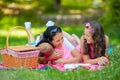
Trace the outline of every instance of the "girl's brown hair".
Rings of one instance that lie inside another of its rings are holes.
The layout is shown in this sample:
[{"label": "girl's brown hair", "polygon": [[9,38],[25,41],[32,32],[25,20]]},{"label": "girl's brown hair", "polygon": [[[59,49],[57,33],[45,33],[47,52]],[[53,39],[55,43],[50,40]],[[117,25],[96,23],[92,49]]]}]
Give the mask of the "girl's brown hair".
[{"label": "girl's brown hair", "polygon": [[[105,56],[105,48],[106,50],[105,41],[105,37],[102,25],[96,21],[91,21],[90,23],[89,21],[89,26],[91,26],[91,28],[90,32],[92,33],[92,37],[94,41],[93,45],[92,43],[93,48],[93,52],[91,53],[95,53],[97,54],[91,57],[94,58],[102,56]],[[84,38],[84,45],[83,50],[84,54],[89,54],[89,56],[91,52],[90,45],[92,44],[88,44],[86,40]],[[88,28],[88,26],[85,27]]]}]

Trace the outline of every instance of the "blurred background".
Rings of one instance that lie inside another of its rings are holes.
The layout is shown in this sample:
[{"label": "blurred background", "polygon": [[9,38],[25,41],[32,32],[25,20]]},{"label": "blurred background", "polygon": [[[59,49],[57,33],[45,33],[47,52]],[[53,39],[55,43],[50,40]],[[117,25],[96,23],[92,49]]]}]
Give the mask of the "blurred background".
[{"label": "blurred background", "polygon": [[[110,43],[114,45],[118,45],[119,48],[120,34],[120,0],[0,0],[0,41],[2,41],[3,40],[2,35],[6,34],[5,33],[4,31],[10,29],[10,28],[18,25],[20,26],[24,26],[24,22],[29,21],[32,23],[32,27],[37,29],[38,28],[42,28],[40,27],[45,26],[45,23],[49,20],[53,20],[58,25],[64,27],[72,27],[73,30],[73,27],[77,29],[81,27],[79,26],[83,26],[84,23],[92,20],[96,20],[100,22],[103,26],[106,34],[110,37]],[[78,32],[77,34],[80,36]]]}]

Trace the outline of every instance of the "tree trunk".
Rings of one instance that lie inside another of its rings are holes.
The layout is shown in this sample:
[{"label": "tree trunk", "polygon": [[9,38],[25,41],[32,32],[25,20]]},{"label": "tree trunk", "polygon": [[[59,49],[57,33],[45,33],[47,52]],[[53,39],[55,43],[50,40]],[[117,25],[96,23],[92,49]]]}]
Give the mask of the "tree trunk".
[{"label": "tree trunk", "polygon": [[54,9],[59,11],[61,8],[61,0],[54,0]]}]

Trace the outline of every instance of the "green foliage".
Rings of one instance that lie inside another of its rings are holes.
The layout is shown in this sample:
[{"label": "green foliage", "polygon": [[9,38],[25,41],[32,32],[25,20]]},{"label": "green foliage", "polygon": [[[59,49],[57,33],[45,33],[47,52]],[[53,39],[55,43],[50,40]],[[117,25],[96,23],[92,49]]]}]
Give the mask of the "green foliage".
[{"label": "green foliage", "polygon": [[17,23],[17,18],[16,17],[8,16],[4,16],[0,22],[1,29],[8,29],[12,27],[12,25],[16,25]]},{"label": "green foliage", "polygon": [[111,22],[115,25],[116,23],[116,26],[120,27],[120,21],[119,23],[120,19],[120,4],[119,6],[120,2],[119,0],[112,0],[110,1],[109,2],[109,13],[108,13],[111,19],[110,18],[110,22]]},{"label": "green foliage", "polygon": [[119,0],[109,0],[107,6],[108,4],[108,9],[106,13],[103,17],[99,19],[100,21],[103,25],[106,30],[106,33],[108,33],[108,36],[112,37],[111,36],[114,38],[112,39],[114,42],[114,39],[118,38],[119,40],[120,36],[120,31],[119,33],[120,27],[120,4],[119,6],[120,2]]},{"label": "green foliage", "polygon": [[75,1],[71,0],[62,0],[62,4],[63,8],[66,7],[68,7],[70,9],[78,9],[83,10],[83,11],[87,9],[91,6],[92,6],[92,1],[90,0],[73,0]]},{"label": "green foliage", "polygon": [[[120,27],[120,5],[119,4],[120,4],[120,1],[119,0],[110,0],[110,1],[108,1],[108,10],[107,12],[103,18],[101,18],[101,20],[105,26],[116,27],[119,28]],[[104,19],[105,19],[105,20]],[[102,20],[103,20],[103,21]]]},{"label": "green foliage", "polygon": [[[0,22],[1,30],[2,28],[6,28],[8,29],[10,27],[18,25],[23,26],[25,21],[29,21],[32,22],[32,26],[38,26],[36,27],[43,25],[41,24],[45,23],[45,20],[43,19],[41,20],[42,15],[47,15],[47,14],[51,15],[58,14],[72,14],[74,13],[81,14],[92,5],[92,1],[90,0],[74,0],[76,1],[70,0],[62,0],[61,7],[63,7],[59,10],[60,9],[56,9],[58,10],[57,12],[54,8],[55,6],[54,1],[50,0],[3,0],[1,4],[0,5],[1,10],[0,11]],[[5,15],[4,11],[5,11],[8,10],[8,11]],[[50,18],[51,20],[51,17]]]}]

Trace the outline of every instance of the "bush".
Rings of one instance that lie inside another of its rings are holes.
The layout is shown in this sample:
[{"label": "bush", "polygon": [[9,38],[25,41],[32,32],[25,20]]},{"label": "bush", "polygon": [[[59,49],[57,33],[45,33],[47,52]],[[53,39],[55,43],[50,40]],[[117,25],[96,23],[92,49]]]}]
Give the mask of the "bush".
[{"label": "bush", "polygon": [[108,36],[114,37],[113,38],[115,41],[115,38],[120,39],[120,30],[119,32],[120,28],[120,4],[119,6],[120,2],[119,0],[109,0],[107,6],[108,6],[108,10],[105,15],[101,18],[99,19],[100,21],[103,25],[105,29],[106,33],[108,33]]}]

